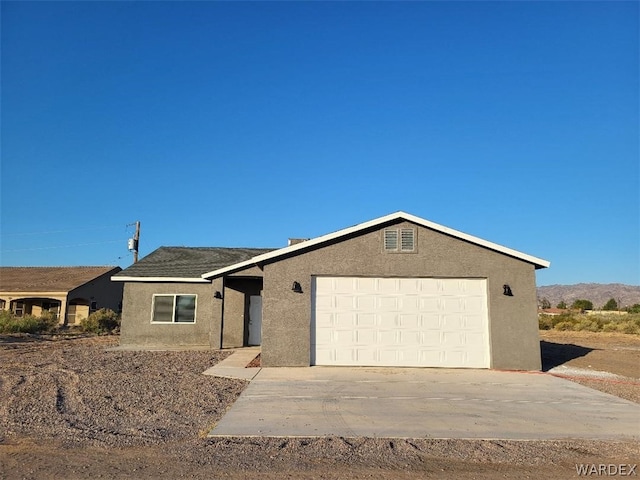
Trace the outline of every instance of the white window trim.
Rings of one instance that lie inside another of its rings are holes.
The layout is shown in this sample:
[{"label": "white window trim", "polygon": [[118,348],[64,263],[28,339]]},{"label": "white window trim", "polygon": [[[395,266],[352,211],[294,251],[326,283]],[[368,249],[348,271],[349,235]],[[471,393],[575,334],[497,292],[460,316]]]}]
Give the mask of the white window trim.
[{"label": "white window trim", "polygon": [[[409,227],[400,227],[396,228],[385,228],[383,231],[383,251],[386,253],[416,253],[417,251],[416,241],[417,237],[417,232],[415,228]],[[402,245],[402,240],[403,232],[408,232],[408,231],[412,232],[412,239],[413,241],[411,249],[404,249]],[[395,232],[396,236],[396,249],[387,248],[387,232]]]},{"label": "white window trim", "polygon": [[[197,318],[197,313],[198,295],[190,293],[180,293],[176,294],[153,294],[152,300],[151,315],[151,324],[176,325],[192,325],[196,324]],[[176,306],[176,296],[195,296],[194,321],[192,322],[175,322]],[[173,297],[173,306],[172,321],[170,322],[154,321],[155,301],[156,297]]]}]

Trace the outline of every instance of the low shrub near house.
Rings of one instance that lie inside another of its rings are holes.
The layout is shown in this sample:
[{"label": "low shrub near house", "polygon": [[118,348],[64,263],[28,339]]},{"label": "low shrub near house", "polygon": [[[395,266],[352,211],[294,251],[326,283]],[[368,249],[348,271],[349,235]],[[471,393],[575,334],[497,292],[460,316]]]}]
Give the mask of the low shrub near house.
[{"label": "low shrub near house", "polygon": [[89,315],[87,319],[82,319],[79,326],[86,332],[90,333],[103,334],[111,333],[118,330],[120,326],[120,319],[117,313],[109,309],[103,308],[96,311]]},{"label": "low shrub near house", "polygon": [[15,316],[12,312],[5,310],[0,310],[0,333],[41,333],[51,331],[57,326],[58,322],[57,317],[53,314],[45,311],[42,316],[38,317],[31,315],[25,315],[21,317]]},{"label": "low shrub near house", "polygon": [[544,330],[579,331],[604,332],[616,332],[632,334],[640,334],[640,314],[628,314],[623,316],[611,315],[590,315],[575,313],[570,313],[555,316],[547,315],[539,315],[539,329]]}]

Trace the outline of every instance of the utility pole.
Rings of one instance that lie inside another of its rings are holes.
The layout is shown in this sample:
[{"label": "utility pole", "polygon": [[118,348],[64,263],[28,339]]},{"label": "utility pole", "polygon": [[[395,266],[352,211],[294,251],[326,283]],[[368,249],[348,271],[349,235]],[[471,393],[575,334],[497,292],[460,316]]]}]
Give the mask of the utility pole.
[{"label": "utility pole", "polygon": [[[140,221],[136,221],[135,224],[136,229],[133,238],[130,238],[128,242],[128,249],[133,252],[133,264],[137,263],[138,259],[139,242],[140,232]],[[127,225],[130,226],[131,224]]]},{"label": "utility pole", "polygon": [[138,259],[139,242],[140,232],[140,221],[136,221],[136,228],[133,240],[134,240],[133,259],[133,264],[137,263]]}]

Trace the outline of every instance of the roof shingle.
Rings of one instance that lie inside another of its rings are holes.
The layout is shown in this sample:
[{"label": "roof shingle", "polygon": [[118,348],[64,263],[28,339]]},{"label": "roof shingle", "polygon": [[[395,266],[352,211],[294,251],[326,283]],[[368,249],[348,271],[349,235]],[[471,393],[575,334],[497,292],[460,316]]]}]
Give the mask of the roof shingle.
[{"label": "roof shingle", "polygon": [[0,291],[7,292],[68,292],[106,273],[119,271],[120,267],[108,266],[76,266],[74,267],[0,267]]},{"label": "roof shingle", "polygon": [[183,278],[199,278],[204,273],[248,260],[256,256],[273,251],[275,249],[253,248],[196,247],[160,247],[134,264],[118,273],[115,277],[160,277]]}]

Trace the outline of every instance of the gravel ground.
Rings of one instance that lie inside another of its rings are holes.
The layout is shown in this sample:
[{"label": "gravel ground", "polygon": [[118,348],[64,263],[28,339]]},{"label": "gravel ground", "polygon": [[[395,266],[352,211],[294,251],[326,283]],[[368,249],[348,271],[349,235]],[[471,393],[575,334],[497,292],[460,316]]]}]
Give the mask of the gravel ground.
[{"label": "gravel ground", "polygon": [[159,352],[105,351],[106,347],[117,344],[117,337],[58,339],[24,336],[4,336],[0,341],[0,478],[219,478],[427,478],[575,478],[575,462],[640,463],[640,446],[635,442],[561,441],[403,440],[364,438],[206,438],[206,434],[224,414],[246,386],[246,382],[201,375],[203,371],[223,359],[228,352]]}]

